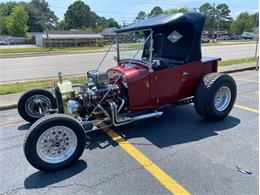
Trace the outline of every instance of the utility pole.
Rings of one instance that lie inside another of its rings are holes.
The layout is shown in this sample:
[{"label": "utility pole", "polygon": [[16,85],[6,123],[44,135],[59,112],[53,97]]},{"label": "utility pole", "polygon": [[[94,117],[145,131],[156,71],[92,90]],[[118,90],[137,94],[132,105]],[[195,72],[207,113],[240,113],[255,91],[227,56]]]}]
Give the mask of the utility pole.
[{"label": "utility pole", "polygon": [[[259,31],[256,31],[258,20],[258,16],[255,21],[255,27],[254,31],[256,32],[256,37],[257,35],[256,39],[257,37],[256,42],[256,46],[255,53],[255,57],[257,57],[257,53],[259,40]],[[259,27],[258,26],[258,28],[259,28]]]},{"label": "utility pole", "polygon": [[259,35],[257,35],[257,40],[255,53],[256,61],[256,69],[258,72],[259,68],[259,56],[257,56],[257,53],[259,41]]},{"label": "utility pole", "polygon": [[256,30],[258,21],[258,17],[256,17],[255,23],[255,27],[254,31],[256,32],[256,46],[255,51],[256,65],[256,69],[258,72],[259,68],[259,56],[256,54],[258,54],[258,50],[259,38],[259,24],[258,26],[258,30]]},{"label": "utility pole", "polygon": [[[216,39],[217,42],[217,36],[219,35],[215,36],[216,30],[216,25],[214,20],[213,36],[214,40],[213,38],[214,43]],[[216,19],[216,14],[215,3],[213,3],[213,14],[214,12],[213,16],[214,14],[214,19]]]},{"label": "utility pole", "polygon": [[48,50],[52,50],[52,46],[49,36],[48,27],[48,23],[46,15],[43,14],[42,16],[44,20],[44,25],[46,37],[48,41],[48,46],[50,49]]}]

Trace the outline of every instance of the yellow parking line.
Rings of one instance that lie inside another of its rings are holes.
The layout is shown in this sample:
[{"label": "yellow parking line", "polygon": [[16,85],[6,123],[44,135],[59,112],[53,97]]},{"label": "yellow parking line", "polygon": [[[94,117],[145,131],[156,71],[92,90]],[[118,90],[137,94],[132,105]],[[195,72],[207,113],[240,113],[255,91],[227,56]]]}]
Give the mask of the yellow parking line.
[{"label": "yellow parking line", "polygon": [[247,82],[260,83],[258,81],[246,79],[240,78],[235,77],[235,80],[247,81]]},{"label": "yellow parking line", "polygon": [[245,110],[250,111],[255,113],[259,113],[259,110],[254,109],[244,106],[236,104],[235,103],[234,107]]},{"label": "yellow parking line", "polygon": [[131,144],[118,134],[112,130],[107,128],[103,130],[116,142],[130,155],[137,161],[151,174],[163,185],[171,192],[176,195],[185,195],[190,194],[186,189],[179,184],[155,164],[147,157]]}]

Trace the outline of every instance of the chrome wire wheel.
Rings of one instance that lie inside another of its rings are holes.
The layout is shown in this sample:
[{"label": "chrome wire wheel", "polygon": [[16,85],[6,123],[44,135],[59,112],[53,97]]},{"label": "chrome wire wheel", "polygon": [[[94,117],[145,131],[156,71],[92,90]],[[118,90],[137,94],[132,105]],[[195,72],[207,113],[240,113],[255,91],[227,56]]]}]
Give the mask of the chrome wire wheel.
[{"label": "chrome wire wheel", "polygon": [[214,103],[216,110],[222,112],[220,111],[224,111],[229,105],[231,100],[231,91],[229,87],[225,86],[222,87],[217,91],[214,99]]},{"label": "chrome wire wheel", "polygon": [[[36,118],[39,118],[43,116],[43,114],[45,111],[50,109],[51,107],[51,102],[49,98],[43,95],[34,95],[28,99],[25,104],[25,110],[29,116]],[[39,103],[43,107],[44,111],[43,109],[40,113],[39,107]],[[43,113],[41,113],[42,111]]]},{"label": "chrome wire wheel", "polygon": [[77,137],[73,130],[68,127],[64,126],[54,126],[44,131],[39,138],[36,145],[36,151],[39,157],[44,161],[51,164],[54,164],[63,162],[70,158],[74,153],[76,149],[77,145]]}]

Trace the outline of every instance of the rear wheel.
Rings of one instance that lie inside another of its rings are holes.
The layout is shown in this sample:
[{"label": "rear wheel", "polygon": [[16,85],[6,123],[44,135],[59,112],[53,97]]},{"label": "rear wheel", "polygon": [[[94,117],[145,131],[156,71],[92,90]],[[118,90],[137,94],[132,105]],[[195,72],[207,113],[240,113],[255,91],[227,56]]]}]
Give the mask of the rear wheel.
[{"label": "rear wheel", "polygon": [[233,107],[236,97],[237,90],[235,81],[231,76],[219,73],[210,73],[203,78],[199,84],[196,91],[194,98],[194,105],[197,112],[200,116],[207,120],[211,121],[215,121],[223,119],[229,114]]},{"label": "rear wheel", "polygon": [[[21,97],[18,102],[18,111],[21,117],[25,120],[32,123],[44,116],[44,112],[52,108],[52,109],[55,108],[56,103],[54,98],[52,94],[48,90],[42,89],[34,89],[29,91],[28,91],[24,94]],[[43,110],[39,111],[39,104]]]},{"label": "rear wheel", "polygon": [[86,142],[86,137],[84,129],[78,121],[69,116],[62,114],[53,114],[42,118],[32,125],[28,134],[24,142],[24,152],[27,159],[31,165],[40,170],[45,171],[55,171],[69,166],[76,162],[82,154],[85,148]]}]

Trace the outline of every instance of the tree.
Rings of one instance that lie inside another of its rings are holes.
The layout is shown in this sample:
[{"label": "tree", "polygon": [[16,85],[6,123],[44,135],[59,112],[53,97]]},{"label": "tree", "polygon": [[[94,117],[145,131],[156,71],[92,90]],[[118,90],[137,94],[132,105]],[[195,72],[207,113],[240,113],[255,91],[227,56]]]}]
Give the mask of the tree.
[{"label": "tree", "polygon": [[44,0],[31,0],[31,2],[27,3],[22,1],[18,3],[14,2],[12,2],[0,3],[0,15],[7,16],[11,15],[12,10],[15,6],[20,5],[24,7],[29,17],[28,21],[29,31],[39,32],[44,31],[45,28],[53,28],[54,26],[58,20],[57,16],[55,15],[53,11],[50,10],[48,3]]},{"label": "tree", "polygon": [[29,17],[28,22],[29,29],[27,29],[31,32],[40,32],[44,31],[45,27],[45,22],[42,14],[38,8],[34,5],[30,3],[26,5],[25,6],[25,7],[27,11]]},{"label": "tree", "polygon": [[29,17],[29,21],[30,31],[42,31],[46,28],[50,29],[54,27],[58,20],[58,18],[54,13],[54,12],[50,10],[48,3],[44,0],[31,0],[31,2],[27,5],[27,9]]},{"label": "tree", "polygon": [[119,28],[119,24],[112,18],[110,18],[106,21],[107,25],[108,28],[115,27]]},{"label": "tree", "polygon": [[188,8],[184,7],[185,8],[175,9],[176,8],[172,9],[164,10],[164,13],[166,14],[181,13],[188,12],[192,11]]},{"label": "tree", "polygon": [[212,15],[213,7],[208,3],[204,3],[206,4],[201,5],[199,9],[199,11],[205,13],[205,15],[208,15],[206,16],[211,15]]},{"label": "tree", "polygon": [[91,16],[90,7],[87,5],[82,1],[78,0],[79,1],[76,1],[68,7],[68,9],[65,14],[65,21],[67,24],[69,29],[74,29],[88,27],[90,26],[91,18]]},{"label": "tree", "polygon": [[221,29],[228,29],[228,27],[232,18],[230,15],[231,11],[228,6],[224,3],[217,5],[216,8],[216,17],[218,21],[218,27]]},{"label": "tree", "polygon": [[12,11],[13,8],[18,5],[18,3],[10,1],[11,2],[1,3],[0,4],[0,15],[4,16],[8,16],[11,15]]},{"label": "tree", "polygon": [[62,20],[56,23],[56,29],[60,30],[64,30],[68,29],[67,24],[65,21],[66,20]]},{"label": "tree", "polygon": [[214,7],[208,3],[204,3],[206,4],[201,5],[199,9],[199,11],[205,13],[206,17],[205,28],[208,29],[212,29],[214,28],[216,23],[216,19],[214,13]]},{"label": "tree", "polygon": [[232,34],[234,34],[239,35],[243,33],[243,31],[247,31],[252,32],[254,27],[253,17],[247,12],[242,12],[244,13],[240,13],[239,15],[231,24],[230,30]]},{"label": "tree", "polygon": [[97,32],[99,32],[105,28],[111,27],[115,27],[119,28],[119,24],[112,18],[107,19],[103,17],[98,16],[95,12],[91,11],[89,6],[82,1],[75,1],[74,3],[70,5],[66,13],[65,14],[65,21],[67,29],[86,29],[91,30]]},{"label": "tree", "polygon": [[256,13],[251,15],[252,21],[255,28],[259,27],[259,12]]},{"label": "tree", "polygon": [[218,27],[222,29],[228,29],[229,24],[232,19],[230,16],[231,11],[230,10],[228,6],[229,5],[223,4],[223,3],[216,6],[215,5],[215,4],[212,5],[208,3],[204,3],[206,4],[201,5],[199,9],[199,11],[205,13],[206,17],[206,21],[205,26],[206,29],[215,29]]},{"label": "tree", "polygon": [[28,15],[23,6],[19,5],[12,9],[12,12],[10,16],[8,17],[7,22],[7,29],[10,35],[15,36],[25,36],[28,29],[27,23],[28,19]]},{"label": "tree", "polygon": [[147,15],[146,14],[144,11],[140,11],[138,14],[138,16],[134,19],[138,22],[145,19]]},{"label": "tree", "polygon": [[152,17],[160,15],[163,13],[163,9],[158,6],[155,6],[148,15],[148,17]]},{"label": "tree", "polygon": [[7,20],[7,16],[0,15],[0,34],[8,34],[7,27],[6,28]]}]

